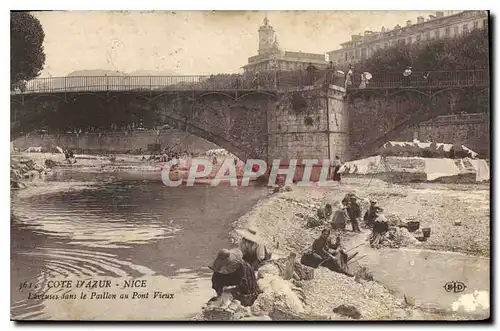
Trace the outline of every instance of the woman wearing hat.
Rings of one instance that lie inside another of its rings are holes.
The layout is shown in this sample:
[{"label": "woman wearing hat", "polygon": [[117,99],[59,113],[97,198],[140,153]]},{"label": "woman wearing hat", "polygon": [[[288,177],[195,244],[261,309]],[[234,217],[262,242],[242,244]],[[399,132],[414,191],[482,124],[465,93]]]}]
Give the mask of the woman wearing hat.
[{"label": "woman wearing hat", "polygon": [[218,296],[222,295],[224,287],[229,286],[236,286],[233,296],[241,302],[245,306],[251,306],[260,293],[254,271],[250,265],[244,261],[242,252],[238,249],[221,249],[218,253],[216,258],[210,267],[213,272],[212,281],[212,287],[216,292]]},{"label": "woman wearing hat", "polygon": [[347,193],[342,202],[347,208],[347,213],[349,217],[352,227],[352,231],[357,232],[361,232],[359,228],[358,221],[361,217],[361,206],[358,204],[361,199],[356,193],[352,192],[349,193],[348,194]]},{"label": "woman wearing hat", "polygon": [[366,226],[371,227],[372,227],[377,216],[377,208],[379,208],[376,201],[371,200],[369,209],[367,210],[363,218],[366,225]]},{"label": "woman wearing hat", "polygon": [[375,219],[374,220],[372,234],[370,240],[370,246],[378,249],[382,240],[382,236],[389,230],[389,226],[387,218],[382,214],[383,208],[376,206],[375,205],[374,210]]},{"label": "woman wearing hat", "polygon": [[263,241],[261,237],[257,235],[257,232],[253,229],[240,229],[236,231],[242,238],[239,244],[240,249],[243,254],[243,260],[250,264],[254,270],[257,270],[260,265],[265,261],[271,259],[271,254],[268,250]]}]

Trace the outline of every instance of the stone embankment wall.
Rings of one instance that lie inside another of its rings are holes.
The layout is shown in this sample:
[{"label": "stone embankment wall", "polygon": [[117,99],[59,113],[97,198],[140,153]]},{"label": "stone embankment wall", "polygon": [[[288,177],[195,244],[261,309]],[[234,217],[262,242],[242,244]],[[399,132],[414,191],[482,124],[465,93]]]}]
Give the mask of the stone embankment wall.
[{"label": "stone embankment wall", "polygon": [[[481,158],[489,158],[490,150],[489,113],[473,113],[479,109],[466,101],[466,96],[454,94],[450,92],[444,92],[436,96],[431,105],[427,96],[416,93],[408,94],[393,92],[387,96],[380,93],[371,93],[367,91],[348,96],[348,104],[351,159],[357,159],[369,156],[373,152],[369,147],[373,141],[380,139],[378,148],[389,140],[409,141],[416,139],[423,141],[429,140],[434,142],[443,143],[462,144],[479,153]],[[395,132],[386,137],[387,132]]]},{"label": "stone embankment wall", "polygon": [[490,158],[490,121],[489,114],[485,113],[474,113],[472,114],[464,114],[440,116],[430,121],[422,123],[407,132],[406,136],[409,140],[416,139],[423,141],[428,140],[438,142],[462,144],[478,153],[481,158]]},{"label": "stone embankment wall", "polygon": [[186,150],[190,152],[201,153],[211,149],[219,148],[217,145],[191,134],[183,132],[136,131],[134,132],[87,133],[83,134],[28,134],[17,139],[13,143],[16,148],[23,150],[29,147],[41,147],[45,149],[52,149],[58,146],[62,148],[68,147],[83,152],[98,152],[117,153],[138,152],[140,148],[145,153],[149,144],[160,144],[162,148],[179,144],[178,149],[182,151]]}]

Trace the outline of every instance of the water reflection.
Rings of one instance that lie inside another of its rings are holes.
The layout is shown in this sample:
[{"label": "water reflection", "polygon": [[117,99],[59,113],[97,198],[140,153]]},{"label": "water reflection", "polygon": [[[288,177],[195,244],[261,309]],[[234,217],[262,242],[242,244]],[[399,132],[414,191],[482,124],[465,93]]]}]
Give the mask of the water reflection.
[{"label": "water reflection", "polygon": [[[243,188],[198,186],[192,187],[169,188],[159,182],[131,181],[106,182],[101,185],[63,192],[40,195],[22,195],[13,197],[12,212],[14,216],[11,227],[11,316],[15,319],[71,319],[71,309],[82,311],[82,318],[110,319],[131,318],[180,318],[197,312],[199,308],[212,294],[208,265],[219,248],[228,246],[228,225],[260,198],[267,194],[266,188],[250,187]],[[53,279],[81,279],[91,277],[143,277],[160,290],[178,292],[177,300],[164,302],[158,307],[150,302],[146,305],[131,301],[111,305],[78,300],[73,300],[69,305],[63,300],[28,300],[28,293],[18,289],[20,283],[26,281],[38,285],[33,294],[46,290],[46,281]]]}]

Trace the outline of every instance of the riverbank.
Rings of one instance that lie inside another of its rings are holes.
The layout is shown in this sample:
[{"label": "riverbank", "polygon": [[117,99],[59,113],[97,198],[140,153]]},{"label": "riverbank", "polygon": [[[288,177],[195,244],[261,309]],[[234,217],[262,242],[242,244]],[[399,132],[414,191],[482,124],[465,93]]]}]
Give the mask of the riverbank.
[{"label": "riverbank", "polygon": [[[467,286],[473,290],[489,291],[489,266],[489,185],[422,184],[394,185],[376,179],[346,178],[342,184],[330,187],[305,187],[293,186],[291,191],[277,193],[262,199],[248,212],[239,218],[234,227],[255,227],[276,256],[285,256],[294,251],[299,257],[320,233],[321,228],[311,229],[305,228],[306,219],[300,215],[314,215],[318,207],[325,204],[340,201],[347,192],[355,191],[364,198],[377,200],[387,213],[398,215],[401,219],[416,218],[421,221],[423,227],[432,227],[431,238],[414,251],[404,250],[376,251],[359,247],[360,254],[369,256],[352,266],[356,270],[363,266],[373,272],[376,282],[350,278],[322,268],[316,269],[314,279],[303,282],[303,290],[306,296],[305,313],[318,319],[347,319],[331,311],[342,304],[357,306],[364,320],[404,319],[475,319],[484,318],[485,314],[452,312],[429,303],[429,298],[444,305],[448,308],[463,299],[457,294],[443,298],[443,284],[451,280],[467,280]],[[39,222],[42,227],[37,228],[30,224],[32,229],[49,233],[58,233],[76,244],[99,249],[129,249],[135,245],[144,245],[150,241],[162,239],[166,221],[159,215],[154,228],[151,219],[139,226],[121,228],[121,222],[108,221],[129,217],[119,211],[107,220],[102,220],[103,213],[99,213],[100,226],[89,228],[86,222],[74,222],[74,215],[66,221],[58,217],[48,221]],[[98,176],[88,173],[77,167],[62,167],[55,171],[74,171],[69,182],[48,182],[33,183],[26,189],[18,190],[18,194],[27,196],[64,191],[88,190],[95,187],[93,182],[87,182],[85,178],[96,180]],[[213,295],[208,272],[203,277],[196,275],[198,299],[175,304],[175,316],[185,316],[195,311]],[[213,244],[215,237],[225,241],[224,230],[216,230],[213,225],[200,233],[209,233],[204,243],[198,238],[193,252],[200,252]],[[365,242],[367,234],[355,235],[348,230],[344,235],[345,245],[349,248]],[[183,226],[182,232],[176,232],[176,238],[184,242],[179,235],[200,231],[200,223],[187,222],[193,227]],[[454,253],[445,257],[424,253],[423,248],[437,253],[441,250],[467,253],[464,258]],[[164,275],[171,275],[171,269],[187,267],[180,260],[178,267],[170,266],[167,271],[163,265],[154,263],[156,270],[163,270]],[[132,171],[119,167],[120,179],[130,172],[145,175],[144,169],[132,167]],[[203,253],[201,265],[208,265],[219,246],[212,251]],[[148,258],[138,257],[136,263],[148,265],[151,254],[148,250]],[[214,195],[213,191],[207,191],[199,196],[207,200]],[[148,200],[148,204],[163,204],[164,198]],[[418,278],[434,272],[445,277]],[[410,278],[413,285],[401,292],[399,286],[406,286]],[[248,196],[247,187],[233,191]],[[89,167],[104,175],[99,177],[107,178],[107,173],[94,167]],[[142,204],[134,198],[134,204],[140,213]],[[89,208],[88,196],[79,206]],[[222,198],[225,203],[231,198],[237,202],[240,198],[236,196]],[[215,201],[206,200],[204,205],[217,206]],[[403,294],[413,298],[411,304],[405,301]],[[120,194],[112,193],[112,200],[121,199]],[[239,216],[227,214],[224,219],[234,219]],[[487,278],[476,279],[474,271]],[[166,245],[164,252],[172,252],[172,247]],[[130,194],[135,197],[145,195],[141,189],[139,194]],[[193,209],[193,205],[185,205],[185,211]],[[456,220],[462,220],[461,226],[454,225]],[[89,212],[81,210],[79,218]],[[448,270],[457,270],[458,274],[450,274]],[[159,310],[154,318],[162,318]],[[148,207],[147,213],[150,217],[152,208]],[[97,319],[103,318],[103,314],[96,314]],[[468,257],[473,255],[477,256],[477,261]],[[180,199],[174,209],[179,210]],[[128,186],[121,194],[133,188]],[[435,299],[431,293],[437,293]]]},{"label": "riverbank", "polygon": [[[47,160],[51,163],[56,173],[66,172],[94,174],[102,175],[109,174],[119,176],[128,180],[137,180],[160,181],[165,182],[166,179],[163,170],[166,162],[160,162],[148,160],[143,156],[139,155],[99,155],[75,154],[74,163],[69,163],[61,153],[38,153],[16,152],[11,154],[11,160],[18,161],[29,160],[39,165],[45,165]],[[194,183],[199,184],[211,184],[214,179],[223,165],[234,161],[233,157],[223,156],[217,156],[217,164],[212,164],[213,156],[202,156],[196,159],[203,159],[209,161],[211,168],[204,177],[199,177],[195,178]],[[180,159],[186,163],[177,166],[173,166],[169,172],[169,179],[174,182],[181,180],[183,184],[187,184],[193,160],[193,158]],[[241,185],[243,176],[245,171],[245,163],[239,160],[235,164],[237,186]],[[220,185],[230,185],[229,180],[222,180]],[[198,171],[203,172],[203,166],[199,166]],[[255,181],[256,178],[250,177],[249,181]]]},{"label": "riverbank", "polygon": [[[72,319],[75,311],[90,320],[148,319],[153,320],[185,320],[196,314],[213,295],[208,266],[217,250],[230,244],[227,234],[233,221],[249,210],[258,199],[268,194],[266,187],[239,187],[203,185],[168,187],[163,184],[159,172],[155,174],[144,172],[142,168],[118,169],[114,172],[102,171],[97,167],[55,166],[47,176],[27,182],[26,187],[11,191],[11,279],[16,279],[11,284],[11,318],[25,320],[41,319],[62,320]],[[18,291],[19,282],[36,280],[42,290],[48,280],[69,279],[82,280],[91,277],[115,280],[130,278],[147,280],[149,290],[174,294],[175,300],[157,300],[147,304],[140,300],[124,300],[113,306],[107,301],[76,300],[70,304],[59,300],[28,300],[27,293]],[[41,154],[33,153],[40,162],[45,160]]]},{"label": "riverbank", "polygon": [[[281,192],[261,201],[248,213],[235,222],[234,228],[251,227],[256,229],[275,255],[286,256],[291,252],[296,253],[299,258],[319,235],[322,228],[305,228],[306,221],[301,215],[314,215],[319,206],[340,201],[346,193],[354,191],[364,198],[377,200],[387,214],[396,214],[402,219],[419,219],[424,227],[430,227],[432,231],[429,241],[419,244],[416,255],[403,249],[397,250],[371,250],[366,242],[367,232],[357,235],[347,230],[344,237],[345,246],[349,248],[365,242],[365,246],[356,249],[368,257],[352,264],[353,270],[368,266],[368,270],[377,269],[377,264],[383,265],[390,274],[392,266],[402,275],[385,275],[381,269],[373,273],[376,282],[350,278],[323,268],[316,269],[314,279],[304,282],[303,290],[306,296],[306,311],[309,316],[321,316],[325,319],[345,319],[332,310],[342,304],[356,306],[362,315],[361,319],[372,320],[401,319],[443,319],[447,320],[466,319],[481,319],[489,316],[489,311],[479,309],[466,311],[453,308],[460,295],[448,296],[441,286],[448,281],[458,279],[467,279],[472,293],[474,289],[489,291],[489,187],[485,185],[417,184],[403,186],[390,184],[374,179],[346,178],[342,184],[331,187],[304,187],[294,186],[290,192]],[[451,275],[440,267],[453,260],[457,262],[458,274]],[[418,285],[417,281],[429,277],[433,269],[439,270],[440,274],[429,280],[429,286]],[[424,253],[426,249],[439,255],[440,251],[462,252],[469,255],[453,253],[443,258]],[[405,290],[394,288],[391,283],[403,286]],[[406,286],[405,280],[411,280],[415,285]],[[463,221],[461,226],[454,225],[457,219]],[[417,298],[409,298],[408,293],[416,294]],[[431,263],[438,263],[438,268],[433,267]],[[465,270],[468,263],[471,270]],[[432,292],[438,293],[432,298]]]},{"label": "riverbank", "polygon": [[[261,202],[234,225],[245,225],[258,227],[268,243],[274,238],[282,244],[286,244],[293,248],[304,247],[305,242],[312,242],[316,231],[310,233],[306,230],[310,237],[290,238],[289,231],[283,233],[282,229],[292,227],[289,229],[304,231],[300,219],[296,214],[300,213],[306,215],[315,213],[318,207],[328,203],[340,202],[346,193],[354,191],[364,199],[374,200],[385,209],[385,214],[395,214],[403,221],[406,219],[419,220],[422,227],[431,227],[431,237],[419,247],[425,249],[457,252],[486,257],[490,256],[490,192],[488,184],[472,184],[468,185],[420,183],[404,185],[397,185],[374,179],[354,178],[346,178],[341,184],[330,187],[314,186],[301,187],[296,185],[291,192],[282,192],[273,196],[268,200]],[[454,225],[457,220],[461,221],[461,226]]]}]

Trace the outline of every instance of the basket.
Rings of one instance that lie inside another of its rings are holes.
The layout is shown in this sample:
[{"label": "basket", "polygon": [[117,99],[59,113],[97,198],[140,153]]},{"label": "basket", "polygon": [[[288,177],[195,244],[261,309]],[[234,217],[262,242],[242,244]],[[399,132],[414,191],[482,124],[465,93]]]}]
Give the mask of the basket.
[{"label": "basket", "polygon": [[431,233],[431,228],[422,228],[422,232],[424,237],[427,238],[429,238]]},{"label": "basket", "polygon": [[411,222],[407,222],[407,228],[409,232],[414,232],[419,229],[420,225],[420,222],[416,221],[409,221]]}]

